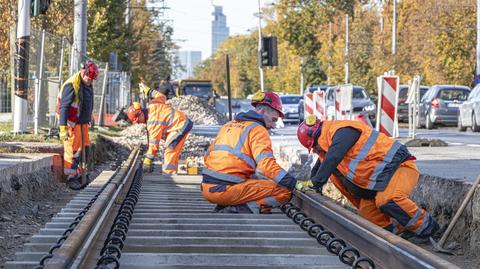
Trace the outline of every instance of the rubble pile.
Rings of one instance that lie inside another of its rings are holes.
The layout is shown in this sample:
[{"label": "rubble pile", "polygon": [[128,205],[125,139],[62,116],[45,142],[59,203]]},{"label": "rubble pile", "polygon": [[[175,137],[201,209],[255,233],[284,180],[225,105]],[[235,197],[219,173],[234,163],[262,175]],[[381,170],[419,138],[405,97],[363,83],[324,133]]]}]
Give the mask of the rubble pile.
[{"label": "rubble pile", "polygon": [[175,97],[167,101],[167,104],[171,105],[176,109],[185,113],[186,116],[192,120],[194,124],[201,125],[222,125],[228,121],[226,116],[218,112],[211,106],[203,100],[195,96],[189,95]]},{"label": "rubble pile", "polygon": [[[211,137],[202,136],[193,134],[189,134],[185,142],[180,159],[183,160],[189,157],[197,157],[202,159],[211,142],[214,139]],[[147,135],[146,126],[143,124],[135,124],[128,127],[120,133],[121,137],[115,138],[114,141],[131,148],[136,145],[145,144],[147,143]],[[164,141],[160,141],[159,152],[158,160],[162,160],[163,156],[164,147]]]}]

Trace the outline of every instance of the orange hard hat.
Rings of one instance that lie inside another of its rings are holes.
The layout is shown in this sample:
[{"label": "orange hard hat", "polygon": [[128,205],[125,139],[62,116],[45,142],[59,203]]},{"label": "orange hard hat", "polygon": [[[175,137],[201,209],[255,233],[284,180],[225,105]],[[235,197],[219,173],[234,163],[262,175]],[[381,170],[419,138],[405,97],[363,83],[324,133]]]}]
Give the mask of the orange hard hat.
[{"label": "orange hard hat", "polygon": [[145,123],[145,116],[143,113],[142,108],[140,103],[136,102],[135,102],[128,108],[127,115],[128,119],[133,123]]},{"label": "orange hard hat", "polygon": [[270,92],[256,92],[252,98],[251,106],[255,107],[259,104],[264,104],[269,106],[279,112],[282,119],[284,116],[282,109],[282,103],[280,98],[276,93]]},{"label": "orange hard hat", "polygon": [[312,149],[314,144],[315,135],[322,123],[322,121],[314,116],[315,115],[309,115],[299,126],[297,130],[297,136],[301,144],[305,147],[306,147],[310,153]]}]

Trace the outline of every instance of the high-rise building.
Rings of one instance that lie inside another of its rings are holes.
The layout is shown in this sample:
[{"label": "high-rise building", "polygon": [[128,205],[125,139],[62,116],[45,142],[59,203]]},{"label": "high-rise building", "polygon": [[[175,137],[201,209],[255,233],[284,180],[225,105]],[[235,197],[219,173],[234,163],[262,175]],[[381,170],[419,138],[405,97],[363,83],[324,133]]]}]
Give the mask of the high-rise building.
[{"label": "high-rise building", "polygon": [[228,38],[229,34],[229,29],[226,25],[226,17],[223,13],[223,9],[222,6],[214,6],[214,12],[211,14],[214,16],[214,20],[212,22],[212,54],[216,51],[220,44]]},{"label": "high-rise building", "polygon": [[178,51],[177,54],[178,57],[182,66],[187,70],[178,73],[178,79],[183,79],[192,78],[194,75],[194,70],[196,66],[200,63],[202,59],[202,55],[201,51]]}]

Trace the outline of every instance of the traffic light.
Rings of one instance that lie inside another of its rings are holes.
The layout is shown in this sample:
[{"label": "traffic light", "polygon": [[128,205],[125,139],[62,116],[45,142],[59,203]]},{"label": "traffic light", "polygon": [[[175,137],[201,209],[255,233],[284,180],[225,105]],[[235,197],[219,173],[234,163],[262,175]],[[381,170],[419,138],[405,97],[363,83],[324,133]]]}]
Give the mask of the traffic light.
[{"label": "traffic light", "polygon": [[261,67],[270,66],[277,66],[278,64],[277,43],[277,38],[273,36],[268,36],[270,37],[263,37],[262,40],[262,46],[259,57],[260,59],[260,65]]},{"label": "traffic light", "polygon": [[51,0],[32,0],[31,5],[31,16],[36,17],[42,14],[46,14],[46,10],[47,11],[50,4]]}]

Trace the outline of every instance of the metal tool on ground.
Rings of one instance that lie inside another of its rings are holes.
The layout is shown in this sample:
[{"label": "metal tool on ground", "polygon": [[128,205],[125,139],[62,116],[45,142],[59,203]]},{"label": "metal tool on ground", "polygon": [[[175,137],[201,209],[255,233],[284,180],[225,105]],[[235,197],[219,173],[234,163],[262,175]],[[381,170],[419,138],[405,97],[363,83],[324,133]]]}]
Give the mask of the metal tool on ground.
[{"label": "metal tool on ground", "polygon": [[85,150],[84,131],[84,125],[82,124],[80,124],[81,132],[81,155],[82,153],[81,159],[82,157],[81,164],[81,182],[82,188],[88,184],[85,169],[86,171],[86,154]]},{"label": "metal tool on ground", "polygon": [[443,248],[443,246],[448,237],[453,229],[456,223],[463,212],[466,206],[473,196],[474,193],[476,188],[480,182],[480,175],[479,175],[468,192],[461,205],[448,226],[447,229],[438,242],[436,242],[433,238],[429,238],[433,246],[435,251],[438,252],[451,255],[455,254],[451,251]]}]

